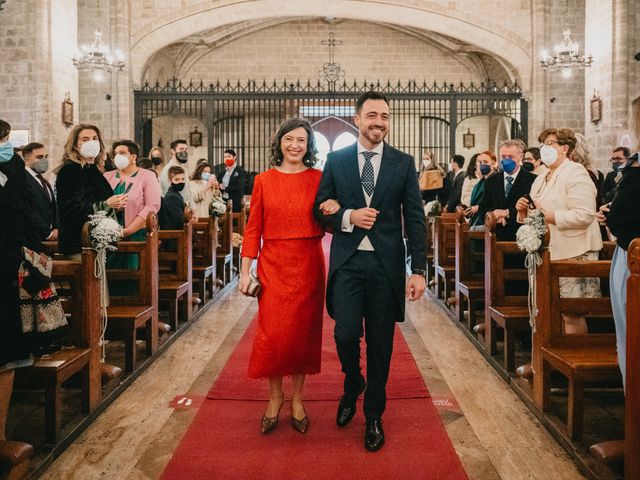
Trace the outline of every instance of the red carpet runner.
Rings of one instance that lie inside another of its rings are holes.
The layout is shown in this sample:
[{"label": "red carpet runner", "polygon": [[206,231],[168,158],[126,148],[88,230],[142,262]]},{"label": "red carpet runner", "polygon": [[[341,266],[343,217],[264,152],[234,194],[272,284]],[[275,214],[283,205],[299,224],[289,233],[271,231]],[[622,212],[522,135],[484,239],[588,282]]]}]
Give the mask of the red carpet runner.
[{"label": "red carpet runner", "polygon": [[[237,346],[181,442],[163,475],[162,479],[258,479],[262,480],[315,479],[391,479],[458,480],[467,478],[434,407],[416,364],[399,330],[396,334],[388,388],[387,409],[383,418],[387,444],[378,452],[368,453],[363,446],[364,420],[360,399],[356,416],[347,427],[339,428],[334,424],[339,395],[342,391],[342,377],[332,337],[333,321],[325,315],[322,374],[307,377],[305,407],[310,419],[310,427],[305,436],[295,432],[290,424],[290,405],[287,401],[282,408],[279,424],[274,432],[264,435],[259,432],[260,418],[266,406],[267,390],[265,381],[247,379],[246,373],[256,324],[255,319]],[[290,391],[289,384],[285,381],[285,391]]]}]

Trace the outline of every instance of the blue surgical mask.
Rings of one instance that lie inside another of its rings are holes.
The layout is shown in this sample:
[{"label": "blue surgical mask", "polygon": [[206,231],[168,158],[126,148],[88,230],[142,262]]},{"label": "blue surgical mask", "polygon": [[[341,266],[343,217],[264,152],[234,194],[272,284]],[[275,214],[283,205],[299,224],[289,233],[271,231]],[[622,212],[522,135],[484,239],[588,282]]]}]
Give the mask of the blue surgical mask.
[{"label": "blue surgical mask", "polygon": [[513,173],[516,168],[516,163],[512,158],[508,157],[501,159],[501,163],[503,171],[508,174],[509,174]]},{"label": "blue surgical mask", "polygon": [[205,181],[208,181],[210,178],[211,174],[208,172],[203,172],[201,175],[201,179]]},{"label": "blue surgical mask", "polygon": [[0,145],[0,163],[5,163],[9,161],[13,157],[14,153],[12,144],[8,141],[1,144]]},{"label": "blue surgical mask", "polygon": [[491,166],[487,164],[480,164],[479,169],[480,169],[480,173],[484,176],[487,176],[491,171]]}]

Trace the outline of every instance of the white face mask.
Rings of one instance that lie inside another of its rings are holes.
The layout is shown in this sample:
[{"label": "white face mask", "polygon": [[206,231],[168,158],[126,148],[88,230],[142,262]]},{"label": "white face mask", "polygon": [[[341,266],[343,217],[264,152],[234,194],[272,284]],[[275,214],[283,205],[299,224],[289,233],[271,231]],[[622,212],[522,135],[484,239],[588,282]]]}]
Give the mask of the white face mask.
[{"label": "white face mask", "polygon": [[540,150],[541,161],[548,167],[556,162],[558,157],[558,153],[556,149],[548,145],[544,145]]},{"label": "white face mask", "polygon": [[431,160],[423,160],[423,166],[424,168],[428,168],[431,164]]},{"label": "white face mask", "polygon": [[81,145],[80,153],[83,158],[90,159],[95,159],[100,152],[100,145],[99,141],[95,140],[91,140]]},{"label": "white face mask", "polygon": [[117,154],[114,158],[114,165],[115,165],[117,169],[122,170],[128,167],[130,163],[129,162],[129,157],[125,155],[121,154]]}]

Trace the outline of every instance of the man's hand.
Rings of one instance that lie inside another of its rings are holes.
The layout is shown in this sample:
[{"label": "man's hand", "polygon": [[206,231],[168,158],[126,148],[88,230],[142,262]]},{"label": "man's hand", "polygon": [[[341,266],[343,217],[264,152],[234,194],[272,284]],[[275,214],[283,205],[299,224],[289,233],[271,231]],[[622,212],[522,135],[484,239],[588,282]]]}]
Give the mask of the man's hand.
[{"label": "man's hand", "polygon": [[606,225],[607,218],[606,215],[610,210],[610,203],[608,203],[601,206],[596,214],[596,218],[600,225]]},{"label": "man's hand", "polygon": [[496,219],[497,224],[499,224],[503,226],[506,226],[507,220],[509,216],[509,210],[505,209],[497,209],[493,211],[493,213]]},{"label": "man's hand", "polygon": [[426,282],[424,276],[415,274],[412,274],[409,278],[406,287],[406,298],[410,301],[414,301],[422,297],[425,291],[426,286]]},{"label": "man's hand", "polygon": [[479,205],[475,205],[465,209],[464,212],[465,217],[470,217],[474,215],[478,212],[479,208]]},{"label": "man's hand", "polygon": [[372,208],[367,207],[365,208],[357,209],[352,211],[350,215],[350,223],[358,227],[368,230],[372,228],[377,218],[379,211]]},{"label": "man's hand", "polygon": [[57,241],[58,239],[58,229],[53,229],[50,233],[46,240],[51,241]]}]

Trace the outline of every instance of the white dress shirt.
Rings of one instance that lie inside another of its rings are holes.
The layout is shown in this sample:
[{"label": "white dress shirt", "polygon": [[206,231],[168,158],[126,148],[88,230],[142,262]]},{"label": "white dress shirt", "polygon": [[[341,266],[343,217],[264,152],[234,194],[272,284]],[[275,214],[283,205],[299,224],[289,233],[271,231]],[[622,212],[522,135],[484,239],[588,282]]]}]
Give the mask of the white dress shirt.
[{"label": "white dress shirt", "polygon": [[[377,153],[370,160],[372,164],[374,173],[374,185],[376,184],[381,165],[384,143],[382,142],[375,147],[375,148],[369,151]],[[349,233],[353,232],[354,226],[350,221],[350,216],[353,209],[346,209],[342,218],[342,232]],[[361,178],[365,162],[363,152],[368,151],[358,141],[357,146],[357,150],[358,166]],[[370,251],[374,251],[374,248],[367,235],[362,240],[358,247],[358,250]],[[373,194],[370,197],[363,188],[363,193],[367,206],[370,206],[371,201]]]}]

